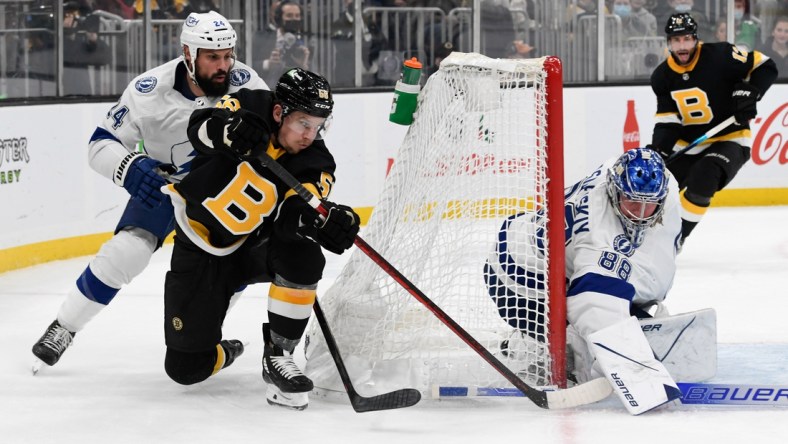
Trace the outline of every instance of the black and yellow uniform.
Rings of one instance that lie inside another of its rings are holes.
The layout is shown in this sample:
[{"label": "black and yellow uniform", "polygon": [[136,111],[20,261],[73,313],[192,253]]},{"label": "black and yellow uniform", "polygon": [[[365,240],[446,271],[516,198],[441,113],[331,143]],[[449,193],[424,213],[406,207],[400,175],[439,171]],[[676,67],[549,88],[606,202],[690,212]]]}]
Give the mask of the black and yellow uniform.
[{"label": "black and yellow uniform", "polygon": [[[736,103],[732,96],[738,85],[745,82],[757,89],[762,97],[774,81],[777,75],[775,63],[758,51],[744,51],[729,43],[698,43],[688,64],[682,66],[671,56],[656,68],[651,77],[651,86],[657,98],[656,124],[653,133],[652,146],[661,153],[669,154],[686,146],[715,126],[736,113]],[[683,221],[682,234],[685,239],[707,210],[714,194],[728,184],[750,157],[751,133],[747,122],[729,126],[668,164],[669,169],[677,179],[681,190],[682,216]]]},{"label": "black and yellow uniform", "polygon": [[[316,214],[308,205],[266,168],[252,160],[244,160],[230,150],[207,145],[205,138],[200,138],[200,130],[212,116],[242,109],[258,114],[270,129],[280,128],[273,116],[276,95],[269,91],[244,89],[224,97],[215,108],[196,111],[192,116],[189,127],[189,138],[198,153],[193,162],[191,172],[179,183],[168,186],[167,192],[172,198],[177,224],[174,250],[165,286],[165,337],[167,346],[166,371],[173,379],[182,383],[200,382],[218,370],[206,364],[221,338],[221,329],[230,298],[239,287],[257,282],[272,282],[269,292],[269,320],[272,330],[286,339],[298,341],[305,330],[325,261],[320,245],[298,231],[313,224]],[[335,161],[322,140],[317,139],[308,147],[293,155],[277,146],[275,130],[266,147],[261,147],[312,192],[322,198],[328,197],[334,180]],[[198,364],[196,356],[203,356]]]}]

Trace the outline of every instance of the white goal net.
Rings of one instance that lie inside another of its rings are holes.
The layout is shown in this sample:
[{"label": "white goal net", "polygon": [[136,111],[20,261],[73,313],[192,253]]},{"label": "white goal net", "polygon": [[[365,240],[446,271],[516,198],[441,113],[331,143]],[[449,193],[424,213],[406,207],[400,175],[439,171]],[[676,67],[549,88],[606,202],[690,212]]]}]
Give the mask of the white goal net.
[{"label": "white goal net", "polygon": [[[563,368],[563,334],[552,333],[564,329],[563,305],[550,305],[563,297],[563,187],[561,137],[551,137],[551,122],[560,121],[561,107],[551,108],[548,93],[556,95],[560,106],[560,62],[555,86],[546,87],[551,70],[545,68],[545,59],[503,60],[455,52],[441,64],[441,69],[431,76],[420,96],[417,113],[394,162],[381,196],[361,237],[470,334],[527,383],[534,385],[562,385],[563,372],[557,372],[556,362]],[[357,248],[331,288],[318,297],[356,390],[364,394],[375,394],[406,387],[416,388],[428,396],[438,387],[506,387],[511,385],[408,292]],[[308,330],[306,374],[322,389],[345,391],[316,322]],[[524,234],[504,239],[509,218],[517,215]],[[560,267],[550,268],[555,249],[559,249]],[[512,258],[500,262],[502,241]],[[557,279],[561,291],[555,298],[551,292]],[[548,221],[544,228],[533,224],[539,218]],[[559,200],[551,213],[552,199]],[[490,268],[494,261],[499,271]]]}]

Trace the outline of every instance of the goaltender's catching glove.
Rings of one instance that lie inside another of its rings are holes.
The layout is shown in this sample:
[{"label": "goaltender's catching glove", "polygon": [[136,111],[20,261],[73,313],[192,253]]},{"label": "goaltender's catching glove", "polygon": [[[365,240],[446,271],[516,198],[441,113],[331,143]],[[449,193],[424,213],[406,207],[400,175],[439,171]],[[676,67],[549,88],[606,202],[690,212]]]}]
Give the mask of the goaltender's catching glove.
[{"label": "goaltender's catching glove", "polygon": [[223,109],[216,111],[208,121],[206,125],[207,134],[213,143],[214,148],[225,147],[235,154],[242,156],[249,155],[252,149],[256,147],[267,148],[271,132],[264,120],[256,113],[242,109],[232,112]]},{"label": "goaltender's catching glove", "polygon": [[155,208],[168,198],[161,192],[160,188],[168,183],[159,173],[162,163],[149,157],[148,155],[137,152],[133,152],[123,158],[116,168],[113,177],[114,182],[118,185],[123,186],[133,198],[139,199],[143,204],[149,208]]},{"label": "goaltender's catching glove", "polygon": [[757,103],[760,93],[758,88],[748,83],[741,82],[735,85],[732,93],[732,97],[734,110],[733,114],[736,120],[736,123],[740,125],[745,124],[750,120],[756,117],[757,113]]},{"label": "goaltender's catching glove", "polygon": [[355,213],[351,207],[323,200],[321,205],[328,210],[328,214],[324,220],[319,218],[315,220],[315,230],[311,237],[324,248],[336,254],[341,254],[352,246],[360,227],[360,217]]}]

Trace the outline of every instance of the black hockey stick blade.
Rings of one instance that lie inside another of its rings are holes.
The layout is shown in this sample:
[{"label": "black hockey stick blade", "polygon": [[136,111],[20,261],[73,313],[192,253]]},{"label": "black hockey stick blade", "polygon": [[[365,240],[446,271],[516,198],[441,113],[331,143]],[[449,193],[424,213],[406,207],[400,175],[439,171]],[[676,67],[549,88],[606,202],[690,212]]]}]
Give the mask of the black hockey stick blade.
[{"label": "black hockey stick blade", "polygon": [[319,325],[324,337],[331,356],[335,363],[353,409],[358,413],[403,408],[412,406],[418,403],[421,398],[421,393],[417,390],[409,388],[394,391],[370,397],[366,397],[359,394],[353,386],[346,368],[340,354],[334,337],[329,327],[326,318],[316,298],[313,307]]}]

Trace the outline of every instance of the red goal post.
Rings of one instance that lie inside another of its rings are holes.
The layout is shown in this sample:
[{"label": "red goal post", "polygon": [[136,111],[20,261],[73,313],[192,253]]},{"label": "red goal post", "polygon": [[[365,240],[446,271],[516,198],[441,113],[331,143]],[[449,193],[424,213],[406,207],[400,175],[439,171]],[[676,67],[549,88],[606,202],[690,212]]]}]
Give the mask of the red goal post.
[{"label": "red goal post", "polygon": [[[565,316],[562,73],[559,58],[507,60],[455,52],[442,63],[439,71],[431,76],[421,93],[415,118],[400,148],[368,225],[362,231],[364,239],[473,337],[530,385],[566,387]],[[412,386],[428,397],[436,386],[503,387],[511,385],[390,277],[360,251],[353,251],[339,277],[319,299],[356,389],[369,395]],[[317,324],[308,328],[306,373],[319,389],[344,391]],[[520,234],[506,234],[507,221],[514,217],[526,222]],[[506,255],[498,247],[506,242]]]}]

